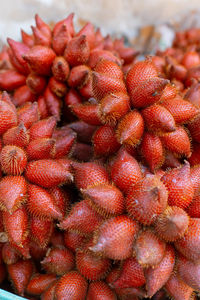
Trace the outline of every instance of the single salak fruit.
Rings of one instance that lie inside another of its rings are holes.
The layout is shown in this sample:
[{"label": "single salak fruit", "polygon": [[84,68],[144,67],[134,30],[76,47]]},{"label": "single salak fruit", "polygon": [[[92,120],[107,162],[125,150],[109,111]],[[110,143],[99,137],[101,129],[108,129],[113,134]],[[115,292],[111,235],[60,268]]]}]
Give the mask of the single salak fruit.
[{"label": "single salak fruit", "polygon": [[96,300],[100,299],[109,300],[117,300],[117,298],[114,292],[105,282],[101,281],[97,281],[95,282],[91,282],[89,285],[89,286],[87,294],[87,300]]},{"label": "single salak fruit", "polygon": [[194,290],[183,281],[177,275],[173,274],[172,274],[165,286],[165,288],[170,295],[172,297],[176,300],[190,300],[192,296]]},{"label": "single salak fruit", "polygon": [[168,191],[169,196],[168,197],[168,204],[171,206],[177,206],[183,209],[185,209],[191,202],[193,198],[194,192],[193,184],[192,184],[190,176],[190,165],[186,160],[184,164],[179,168],[177,168],[167,171],[161,179]]},{"label": "single salak fruit", "polygon": [[50,273],[58,275],[58,276],[63,275],[73,269],[75,264],[74,257],[73,253],[69,250],[67,248],[61,247],[56,247],[51,249],[48,251],[46,256],[41,262],[43,269],[48,273]]},{"label": "single salak fruit", "polygon": [[125,209],[125,204],[123,195],[120,190],[113,185],[109,184],[99,184],[86,188],[88,189],[82,190],[81,190],[84,196],[89,199],[91,200],[91,204],[94,209],[98,212],[104,216],[113,216],[123,214],[123,213]]},{"label": "single salak fruit", "polygon": [[101,254],[111,259],[117,259],[121,260],[130,257],[132,253],[132,245],[136,237],[139,227],[137,223],[125,215],[121,215],[107,220],[99,227],[97,231],[94,235],[94,245],[88,249],[94,252]]},{"label": "single salak fruit", "polygon": [[30,227],[31,239],[36,242],[35,243],[42,248],[46,248],[46,247],[50,240],[51,234],[52,236],[53,226],[53,222],[54,221],[43,218],[42,219],[38,217],[31,215],[29,219]]},{"label": "single salak fruit", "polygon": [[79,249],[76,252],[76,266],[78,270],[86,279],[95,281],[98,280],[105,278],[105,277],[109,271],[110,267],[111,267],[111,263],[110,259],[98,256],[96,256],[93,252],[88,249],[92,246],[92,240],[89,241],[89,242],[84,245]]},{"label": "single salak fruit", "polygon": [[174,243],[176,249],[187,258],[190,260],[194,261],[198,261],[200,258],[200,219],[196,218],[191,218],[189,222],[188,230],[186,232],[184,236],[176,241],[175,244]]},{"label": "single salak fruit", "polygon": [[188,208],[187,206],[187,212],[190,217],[195,218],[200,218],[200,195],[199,195],[195,197],[194,197],[190,205],[189,206]]},{"label": "single salak fruit", "polygon": [[5,243],[2,248],[2,259],[4,263],[8,265],[13,264],[15,264],[19,259],[19,255],[14,247],[9,243]]},{"label": "single salak fruit", "polygon": [[153,268],[151,267],[146,270],[145,271],[146,285],[147,293],[148,297],[152,297],[158,290],[164,286],[170,277],[172,273],[174,267],[175,259],[175,253],[174,249],[171,245],[167,245],[165,254],[163,258],[159,264],[155,267]]},{"label": "single salak fruit", "polygon": [[199,290],[200,288],[200,275],[199,277],[200,271],[200,263],[198,262],[194,262],[188,259],[181,255],[178,255],[177,260],[177,272],[178,276],[182,279],[182,281],[193,289],[195,290]]},{"label": "single salak fruit", "polygon": [[66,274],[60,278],[57,285],[56,284],[55,292],[55,296],[57,300],[63,300],[61,299],[71,300],[69,299],[78,300],[84,300],[86,296],[88,284],[87,282],[79,272],[75,271],[71,271]]},{"label": "single salak fruit", "polygon": [[50,285],[51,284],[57,279],[56,275],[52,274],[41,274],[37,273],[33,275],[33,276],[30,280],[26,288],[26,292],[31,295],[38,295],[38,296],[42,294]]},{"label": "single salak fruit", "polygon": [[168,206],[164,212],[158,216],[158,217],[155,224],[155,228],[159,236],[163,239],[168,242],[173,242],[182,237],[187,232],[189,223],[189,217],[185,211],[181,208],[176,206]]},{"label": "single salak fruit", "polygon": [[26,166],[27,162],[27,156],[24,150],[16,146],[6,145],[8,146],[4,146],[0,154],[1,163],[1,167],[3,172],[9,175],[21,175],[23,172]]},{"label": "single salak fruit", "polygon": [[76,249],[81,247],[85,239],[86,238],[82,235],[74,231],[65,231],[64,234],[64,245],[69,249],[74,252],[76,251]]},{"label": "single salak fruit", "polygon": [[152,230],[148,229],[143,231],[138,235],[138,236],[135,243],[133,248],[137,261],[144,267],[156,266],[157,265],[161,262],[165,253],[166,243],[161,240],[157,237],[157,236]]},{"label": "single salak fruit", "polygon": [[11,264],[8,265],[7,268],[9,276],[9,277],[17,292],[20,296],[24,296],[25,289],[26,289],[30,279],[33,273],[34,269],[33,262],[30,260],[19,260],[18,262]]},{"label": "single salak fruit", "polygon": [[142,286],[145,282],[146,281],[144,275],[144,273],[142,267],[137,261],[135,258],[126,258],[128,259],[124,260],[120,274],[116,281],[112,282],[111,286],[115,288],[120,288],[137,287],[135,288]]},{"label": "single salak fruit", "polygon": [[158,215],[162,213],[165,209],[167,205],[168,193],[166,188],[164,185],[156,175],[151,175],[138,182],[132,187],[127,195],[126,200],[126,208],[131,217],[137,220],[141,223],[145,225],[149,225],[153,223],[156,219]]}]

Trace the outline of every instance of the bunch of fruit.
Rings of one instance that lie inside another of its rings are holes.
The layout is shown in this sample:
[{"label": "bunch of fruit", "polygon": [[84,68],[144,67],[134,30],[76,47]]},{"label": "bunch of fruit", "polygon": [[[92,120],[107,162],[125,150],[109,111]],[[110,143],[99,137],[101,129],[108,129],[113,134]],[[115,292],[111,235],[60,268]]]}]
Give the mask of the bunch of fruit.
[{"label": "bunch of fruit", "polygon": [[16,293],[29,299],[58,300],[109,300],[120,299],[135,300],[144,298],[165,299],[168,295],[176,300],[194,299],[200,290],[200,80],[200,30],[193,29],[177,34],[173,47],[139,62],[133,49],[125,46],[123,40],[112,40],[109,36],[105,38],[89,23],[76,34],[73,25],[73,14],[51,28],[36,15],[36,27],[32,27],[33,34],[29,35],[22,30],[22,43],[8,39],[9,47],[5,46],[0,54],[0,88],[2,92],[0,98],[0,283],[11,282]]}]

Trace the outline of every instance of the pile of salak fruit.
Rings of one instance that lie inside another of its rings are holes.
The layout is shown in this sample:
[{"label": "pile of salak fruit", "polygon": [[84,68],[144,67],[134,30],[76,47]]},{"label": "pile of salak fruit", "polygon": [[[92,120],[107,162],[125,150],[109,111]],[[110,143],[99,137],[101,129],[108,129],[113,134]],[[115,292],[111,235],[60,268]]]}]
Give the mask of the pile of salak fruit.
[{"label": "pile of salak fruit", "polygon": [[89,22],[79,32],[75,32],[72,15],[50,27],[36,15],[36,26],[32,28],[32,35],[21,31],[21,43],[8,38],[8,45],[3,48],[0,54],[0,268],[0,281],[2,287],[10,282],[10,290],[28,299],[59,300],[107,300],[122,299],[133,300],[145,298],[185,300],[197,299],[200,288],[200,75],[200,28],[177,33],[172,47],[140,61],[135,50],[125,45],[123,39],[113,39],[109,36],[105,37]]}]

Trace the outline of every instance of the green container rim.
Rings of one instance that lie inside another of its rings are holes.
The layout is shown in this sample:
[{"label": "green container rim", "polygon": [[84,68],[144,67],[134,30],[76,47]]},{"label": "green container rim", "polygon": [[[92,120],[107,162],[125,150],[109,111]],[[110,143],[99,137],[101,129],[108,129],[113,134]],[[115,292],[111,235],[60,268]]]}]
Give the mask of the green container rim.
[{"label": "green container rim", "polygon": [[2,289],[0,289],[0,300],[21,300],[24,299],[22,300],[26,299],[19,296],[16,295],[8,292]]}]

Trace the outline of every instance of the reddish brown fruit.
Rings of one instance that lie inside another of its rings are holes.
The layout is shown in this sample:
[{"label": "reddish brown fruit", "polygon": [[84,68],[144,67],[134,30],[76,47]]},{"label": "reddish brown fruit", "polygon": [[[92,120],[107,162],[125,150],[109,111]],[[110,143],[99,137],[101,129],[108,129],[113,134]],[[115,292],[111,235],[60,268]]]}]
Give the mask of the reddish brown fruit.
[{"label": "reddish brown fruit", "polygon": [[96,230],[102,221],[102,217],[89,205],[89,200],[83,200],[73,206],[70,212],[63,220],[60,224],[59,226],[61,229],[68,230],[73,230],[83,235],[87,235],[91,234],[94,230]]},{"label": "reddish brown fruit", "polygon": [[74,170],[74,177],[76,185],[79,189],[85,189],[90,186],[95,186],[93,185],[108,183],[109,179],[108,174],[105,168],[101,165],[97,163],[93,162],[81,163],[73,162],[72,166]]},{"label": "reddish brown fruit", "polygon": [[145,124],[148,130],[153,132],[157,134],[164,132],[168,132],[175,131],[176,129],[175,121],[174,118],[170,112],[162,106],[157,104],[153,105],[150,105],[152,106],[146,108],[141,112],[145,122]]},{"label": "reddish brown fruit", "polygon": [[42,76],[34,74],[35,73],[30,73],[27,78],[26,80],[26,84],[27,86],[33,94],[40,95],[44,90],[46,86],[46,79]]},{"label": "reddish brown fruit", "polygon": [[192,299],[193,290],[194,289],[190,287],[177,276],[178,275],[173,274],[166,283],[165,288],[170,295],[172,297],[176,300],[188,300]]},{"label": "reddish brown fruit", "polygon": [[70,231],[66,231],[68,232],[64,232],[64,243],[66,247],[74,252],[75,252],[77,248],[81,247],[82,244],[85,238],[80,234],[79,234],[76,232]]},{"label": "reddish brown fruit", "polygon": [[13,69],[9,70],[3,70],[0,74],[0,88],[1,90],[12,91],[17,88],[18,88],[26,83],[26,77],[22,74],[15,70],[11,70]]},{"label": "reddish brown fruit", "polygon": [[55,78],[60,81],[63,82],[65,82],[67,79],[69,75],[69,71],[70,71],[68,62],[61,56],[59,56],[55,58],[52,65],[52,72]]},{"label": "reddish brown fruit", "polygon": [[186,131],[183,127],[177,127],[177,128],[174,132],[163,134],[160,138],[164,146],[170,151],[179,155],[183,156],[190,157],[191,153],[191,146],[190,139]]},{"label": "reddish brown fruit", "polygon": [[27,129],[22,122],[17,127],[13,127],[7,130],[3,135],[3,141],[4,145],[15,145],[19,147],[26,147],[29,142],[29,134]]},{"label": "reddish brown fruit", "polygon": [[13,65],[19,72],[23,74],[27,74],[29,72],[29,68],[27,62],[23,59],[23,55],[24,55],[29,51],[29,47],[25,44],[20,42],[17,42],[9,38],[8,37],[7,41],[10,47],[10,51],[9,55]]},{"label": "reddish brown fruit", "polygon": [[53,228],[53,224],[52,220],[47,220],[43,219],[43,220],[37,217],[33,216],[31,216],[29,220],[30,224],[29,223],[31,235],[31,239],[35,241],[41,248],[45,248],[49,242],[50,238],[52,234]]},{"label": "reddish brown fruit", "polygon": [[138,236],[133,249],[136,256],[137,261],[144,267],[156,266],[157,265],[161,262],[165,253],[166,244],[156,236],[156,234],[151,230],[146,230],[142,232],[141,232]]},{"label": "reddish brown fruit", "polygon": [[193,184],[192,183],[190,177],[190,167],[189,163],[185,160],[185,164],[179,168],[173,169],[165,173],[165,174],[161,179],[166,187],[168,191],[169,194],[168,199],[168,204],[171,206],[177,206],[184,209],[190,204],[193,198],[194,192]]},{"label": "reddish brown fruit", "polygon": [[29,131],[31,141],[32,140],[40,138],[51,138],[54,131],[56,125],[56,121],[55,117],[49,117],[49,118],[41,120],[40,120],[32,125]]},{"label": "reddish brown fruit", "polygon": [[30,162],[27,166],[25,174],[26,178],[31,182],[35,184],[37,184],[47,188],[56,186],[72,180],[72,176],[68,169],[66,168],[58,162],[52,159],[44,159],[42,160]]},{"label": "reddish brown fruit", "polygon": [[139,227],[137,223],[126,216],[122,215],[109,219],[102,224],[98,229],[94,237],[94,246],[89,249],[95,252],[102,254],[111,259],[116,259],[120,260],[125,259],[131,256],[132,250],[132,245],[136,237]]},{"label": "reddish brown fruit", "polygon": [[24,296],[24,293],[30,279],[32,275],[33,271],[33,264],[31,260],[21,260],[13,264],[7,266],[8,273],[11,280],[17,292],[20,296]]},{"label": "reddish brown fruit", "polygon": [[71,123],[68,125],[71,129],[77,133],[77,137],[80,142],[83,143],[90,143],[91,140],[94,133],[96,129],[96,126],[90,125],[82,121],[77,121],[72,123]]},{"label": "reddish brown fruit", "polygon": [[48,113],[48,115],[52,115],[55,116],[57,121],[61,120],[60,119],[61,108],[62,104],[61,99],[54,94],[49,88],[50,87],[47,87],[44,93],[44,96],[47,109]]},{"label": "reddish brown fruit", "polygon": [[150,168],[151,171],[153,172],[161,167],[164,161],[165,156],[164,154],[164,150],[161,141],[159,137],[152,134],[146,133],[145,132],[141,145],[141,153],[145,159],[145,160]]},{"label": "reddish brown fruit", "polygon": [[101,125],[101,123],[99,115],[99,106],[96,104],[92,104],[86,103],[88,104],[76,104],[72,106],[72,110],[75,115],[81,120],[91,125]]},{"label": "reddish brown fruit", "polygon": [[114,62],[103,59],[100,59],[94,69],[96,73],[97,72],[106,75],[107,75],[113,78],[117,78],[123,80],[123,73],[120,67],[120,66],[115,63]]},{"label": "reddish brown fruit", "polygon": [[90,73],[90,69],[85,65],[78,65],[80,66],[76,66],[71,69],[70,74],[67,81],[69,86],[73,88],[78,87],[80,88],[84,86],[87,82],[89,78]]},{"label": "reddish brown fruit", "polygon": [[53,92],[57,97],[61,97],[60,98],[65,96],[67,92],[67,88],[66,84],[57,80],[53,77],[51,77],[49,81],[48,86],[52,93]]},{"label": "reddish brown fruit", "polygon": [[196,142],[200,143],[200,113],[197,117],[188,124],[188,128],[192,137]]},{"label": "reddish brown fruit", "polygon": [[54,219],[60,219],[64,216],[63,215],[59,207],[56,205],[55,200],[51,194],[46,190],[36,185],[29,184],[28,187],[28,192],[29,200],[27,204],[29,210],[32,215],[41,218],[45,218],[49,219],[53,218]]},{"label": "reddish brown fruit", "polygon": [[115,131],[113,127],[106,125],[99,127],[93,136],[92,140],[93,142],[94,152],[96,156],[108,156],[115,153],[120,148],[120,144],[118,143],[116,138],[115,135]]},{"label": "reddish brown fruit", "polygon": [[92,207],[94,207],[97,211],[98,212],[104,216],[108,215],[110,216],[111,215],[115,216],[123,214],[125,207],[124,199],[123,195],[118,188],[117,189],[114,185],[104,184],[100,184],[88,188],[82,191],[85,197],[91,200]]},{"label": "reddish brown fruit", "polygon": [[142,286],[145,282],[145,279],[142,267],[140,265],[135,258],[127,258],[123,263],[121,272],[119,278],[110,285],[115,288],[123,288],[134,287],[138,287]]},{"label": "reddish brown fruit", "polygon": [[29,65],[32,71],[39,75],[49,75],[51,71],[51,66],[56,55],[52,49],[51,48],[39,45],[35,45],[37,46],[32,47],[23,57],[26,62],[28,62]]},{"label": "reddish brown fruit", "polygon": [[36,101],[36,97],[32,92],[27,85],[24,85],[15,90],[13,97],[13,102],[16,107],[22,105],[27,102],[32,102]]},{"label": "reddish brown fruit", "polygon": [[170,277],[172,273],[175,261],[175,255],[174,250],[171,245],[167,245],[166,251],[164,257],[160,263],[159,264],[159,265],[154,268],[150,267],[145,271],[146,285],[147,293],[148,297],[152,297],[158,290],[164,286]]},{"label": "reddish brown fruit", "polygon": [[71,271],[61,277],[56,287],[56,290],[55,295],[57,300],[63,300],[61,299],[70,300],[70,299],[77,300],[84,300],[86,296],[87,291],[87,287],[88,285],[86,280],[76,271]]},{"label": "reddish brown fruit", "polygon": [[119,143],[128,145],[135,146],[139,143],[144,131],[144,123],[143,119],[141,115],[138,111],[134,110],[126,114],[119,123],[118,125],[116,135],[117,133],[117,139]]},{"label": "reddish brown fruit", "polygon": [[95,49],[91,51],[89,61],[88,63],[91,68],[94,68],[97,64],[99,62],[102,60],[109,61],[113,62],[120,66],[121,65],[121,61],[116,55],[109,51],[105,50],[97,49]]},{"label": "reddish brown fruit", "polygon": [[163,239],[168,242],[173,242],[183,236],[186,232],[188,228],[189,220],[189,218],[187,214],[182,208],[175,206],[168,206],[166,210],[160,215],[158,217],[155,224],[155,228],[159,236]]},{"label": "reddish brown fruit", "polygon": [[182,60],[182,64],[188,69],[191,68],[200,64],[200,58],[198,53],[193,51],[187,51],[184,55]]},{"label": "reddish brown fruit", "polygon": [[190,161],[188,162],[192,165],[190,166],[195,166],[199,164],[200,164],[200,144],[196,143],[194,143],[193,146],[192,153],[188,160]]},{"label": "reddish brown fruit", "polygon": [[7,145],[9,146],[4,146],[0,154],[2,171],[7,174],[10,175],[21,175],[23,172],[26,166],[27,162],[27,157],[25,151],[18,147],[14,146],[11,146]]},{"label": "reddish brown fruit", "polygon": [[18,108],[17,113],[18,117],[18,121],[19,123],[23,123],[26,128],[29,129],[33,124],[39,120],[39,114],[38,105],[35,101],[34,103],[27,102],[22,106]]},{"label": "reddish brown fruit", "polygon": [[139,165],[136,159],[131,156],[126,150],[123,150],[118,153],[116,158],[115,159],[114,163],[111,168],[111,177],[113,181],[119,188],[121,190],[124,192],[127,192],[129,188],[134,186],[135,183],[142,179],[142,173]]},{"label": "reddish brown fruit", "polygon": [[27,199],[27,185],[25,180],[23,176],[4,176],[0,181],[0,206],[2,210],[7,211],[11,214],[15,211],[23,204],[24,204]]},{"label": "reddish brown fruit", "polygon": [[56,279],[56,275],[50,274],[40,274],[38,273],[34,275],[29,282],[26,288],[26,292],[29,294],[34,295],[38,295],[38,296],[42,294],[57,278]]},{"label": "reddish brown fruit", "polygon": [[128,212],[132,217],[140,222],[145,225],[149,225],[153,223],[159,214],[161,214],[165,209],[167,205],[167,201],[168,195],[167,191],[164,185],[157,176],[150,175],[144,179],[135,184],[134,188],[131,188],[126,198],[126,207]]},{"label": "reddish brown fruit", "polygon": [[26,149],[26,150],[29,160],[48,159],[54,156],[55,150],[55,145],[56,141],[54,139],[46,138],[38,138],[40,139],[36,139],[30,142]]},{"label": "reddish brown fruit", "polygon": [[196,218],[191,218],[189,224],[188,229],[184,236],[175,242],[174,246],[175,244],[176,249],[188,259],[190,260],[197,261],[200,259],[200,219]]},{"label": "reddish brown fruit", "polygon": [[71,66],[75,66],[77,65],[84,64],[88,61],[90,53],[89,45],[87,39],[88,38],[84,35],[80,35],[82,36],[73,37],[75,38],[71,39],[67,45],[67,46],[64,53],[64,57]]},{"label": "reddish brown fruit", "polygon": [[48,273],[50,273],[58,275],[58,276],[63,275],[73,269],[75,264],[74,260],[74,256],[72,252],[69,250],[63,247],[64,248],[59,247],[61,248],[56,247],[58,248],[52,248],[49,252],[48,251],[46,256],[41,262],[43,269]]},{"label": "reddish brown fruit", "polygon": [[10,104],[4,101],[2,100],[4,99],[0,99],[0,115],[1,119],[0,130],[0,135],[1,135],[7,131],[10,128],[17,125],[17,116],[16,112]]},{"label": "reddish brown fruit", "polygon": [[66,210],[69,208],[71,196],[69,192],[59,187],[56,187],[49,189],[50,194],[52,195],[55,201],[55,203],[59,208],[64,216],[65,216]]},{"label": "reddish brown fruit", "polygon": [[196,218],[200,218],[200,195],[199,195],[195,197],[194,197],[191,203],[187,209],[187,212],[190,217]]},{"label": "reddish brown fruit", "polygon": [[199,290],[200,288],[200,275],[199,277],[200,271],[200,263],[198,262],[194,262],[190,260],[187,260],[184,256],[180,255],[179,255],[177,259],[177,272],[183,282],[192,288],[196,290]]},{"label": "reddish brown fruit", "polygon": [[41,296],[41,300],[54,300],[55,294],[55,289],[58,281],[54,281],[42,294]]},{"label": "reddish brown fruit", "polygon": [[15,264],[19,259],[19,255],[13,246],[9,243],[5,243],[2,248],[2,259],[4,263],[8,265],[13,264]]},{"label": "reddish brown fruit", "polygon": [[94,282],[90,283],[88,290],[87,296],[87,300],[96,300],[100,299],[109,300],[116,300],[117,298],[113,290],[110,289],[108,285],[105,282],[101,281],[97,281],[99,282]]},{"label": "reddish brown fruit", "polygon": [[111,261],[107,258],[99,257],[100,256],[95,256],[94,253],[89,250],[88,251],[89,246],[92,246],[92,241],[90,241],[82,247],[82,249],[77,250],[76,255],[76,266],[78,270],[86,279],[96,281],[96,280],[100,280],[104,278],[109,270],[111,265]]}]

